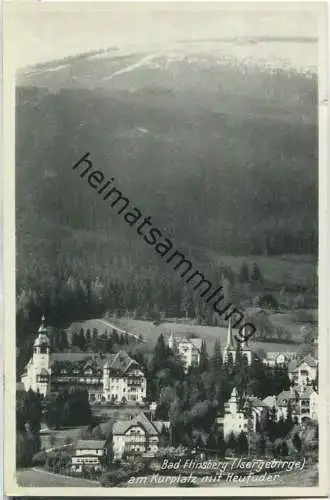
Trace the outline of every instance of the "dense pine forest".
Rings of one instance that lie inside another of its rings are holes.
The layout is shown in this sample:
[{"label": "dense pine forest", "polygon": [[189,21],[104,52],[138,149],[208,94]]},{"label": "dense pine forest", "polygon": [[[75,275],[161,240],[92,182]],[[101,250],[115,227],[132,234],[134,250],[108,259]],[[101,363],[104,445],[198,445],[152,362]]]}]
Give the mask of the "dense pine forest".
[{"label": "dense pine forest", "polygon": [[[203,304],[184,286],[179,276],[162,261],[72,170],[72,165],[88,151],[96,169],[116,178],[117,187],[175,243],[205,276],[215,284],[225,282],[227,298],[241,306],[252,303],[255,294],[274,293],[303,294],[309,305],[315,305],[317,240],[317,77],[283,69],[249,68],[233,63],[216,65],[213,56],[204,54],[203,59],[192,62],[185,58],[170,63],[165,56],[156,61],[159,67],[141,67],[117,80],[102,79],[114,64],[118,68],[128,63],[122,58],[90,59],[85,55],[67,60],[70,70],[48,71],[49,65],[18,78],[16,95],[16,221],[17,285],[17,342],[19,353],[26,352],[43,311],[54,327],[64,327],[72,320],[101,316],[107,312],[159,319],[161,313],[174,317],[197,317],[211,325],[213,320]],[[226,256],[242,256],[242,262],[252,258],[248,277],[242,278],[242,263],[234,268],[226,260]],[[270,273],[268,265],[275,257],[280,263],[284,255],[288,258],[287,271]],[[252,264],[261,257],[265,260],[258,276],[253,275]],[[290,276],[291,269],[302,263],[300,283]]]}]

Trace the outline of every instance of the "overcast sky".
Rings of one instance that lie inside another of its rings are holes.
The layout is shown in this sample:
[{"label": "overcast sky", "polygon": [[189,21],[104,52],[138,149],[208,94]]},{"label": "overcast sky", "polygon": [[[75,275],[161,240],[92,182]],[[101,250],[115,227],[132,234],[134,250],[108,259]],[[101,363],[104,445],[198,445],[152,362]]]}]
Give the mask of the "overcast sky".
[{"label": "overcast sky", "polygon": [[[137,45],[141,44],[151,46],[157,43],[168,43],[172,41],[185,39],[189,40],[244,36],[303,37],[318,38],[317,17],[317,6],[309,4],[281,5],[281,11],[275,10],[271,3],[264,3],[249,11],[248,5],[236,4],[236,12],[233,5],[216,9],[215,4],[189,3],[178,8],[175,4],[149,4],[145,3],[135,4],[95,4],[91,7],[83,3],[79,4],[79,11],[76,4],[66,5],[59,3],[37,3],[33,4],[20,4],[20,10],[12,11],[16,5],[7,7],[7,36],[10,32],[10,52],[17,68],[93,50],[113,46]],[[283,52],[283,43],[278,50],[295,65],[305,66],[316,65],[316,44],[289,44]]]}]

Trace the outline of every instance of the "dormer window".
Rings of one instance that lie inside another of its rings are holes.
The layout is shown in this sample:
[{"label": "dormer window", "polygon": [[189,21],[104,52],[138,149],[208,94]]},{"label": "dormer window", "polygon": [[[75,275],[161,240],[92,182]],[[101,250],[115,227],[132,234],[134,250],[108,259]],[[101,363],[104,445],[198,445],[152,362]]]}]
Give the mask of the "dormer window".
[{"label": "dormer window", "polygon": [[60,370],[60,372],[62,375],[66,375],[67,374],[67,370],[63,368]]},{"label": "dormer window", "polygon": [[92,375],[93,373],[92,369],[90,368],[88,368],[85,372],[84,371],[85,375]]}]

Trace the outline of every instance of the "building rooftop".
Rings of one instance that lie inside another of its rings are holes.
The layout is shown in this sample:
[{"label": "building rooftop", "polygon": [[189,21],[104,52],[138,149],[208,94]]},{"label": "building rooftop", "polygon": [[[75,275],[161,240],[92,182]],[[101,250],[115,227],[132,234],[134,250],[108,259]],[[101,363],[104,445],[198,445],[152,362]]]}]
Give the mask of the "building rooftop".
[{"label": "building rooftop", "polygon": [[34,347],[45,346],[50,346],[50,341],[46,333],[47,333],[47,329],[45,334],[40,332],[33,345]]},{"label": "building rooftop", "polygon": [[76,449],[82,449],[80,450],[86,449],[91,450],[102,449],[104,448],[106,444],[106,440],[79,440],[76,445]]},{"label": "building rooftop", "polygon": [[295,359],[290,362],[288,367],[289,371],[289,372],[293,372],[297,370],[302,363],[305,363],[309,365],[310,367],[315,368],[318,366],[317,360],[314,358],[309,354],[298,360],[295,360]]},{"label": "building rooftop", "polygon": [[159,435],[160,431],[146,416],[142,411],[141,413],[131,420],[124,421],[120,420],[116,421],[113,426],[113,435],[120,435],[124,434],[132,427],[136,426],[140,426],[144,429],[146,433],[152,436]]},{"label": "building rooftop", "polygon": [[129,356],[125,351],[122,350],[115,354],[108,354],[104,355],[96,354],[91,352],[87,353],[77,353],[65,352],[52,354],[52,359],[53,363],[52,367],[55,374],[64,369],[69,375],[75,370],[79,370],[81,372],[90,368],[93,373],[101,373],[105,365],[110,369],[110,373],[114,375],[124,375],[130,367],[134,367],[138,368],[138,363]]}]

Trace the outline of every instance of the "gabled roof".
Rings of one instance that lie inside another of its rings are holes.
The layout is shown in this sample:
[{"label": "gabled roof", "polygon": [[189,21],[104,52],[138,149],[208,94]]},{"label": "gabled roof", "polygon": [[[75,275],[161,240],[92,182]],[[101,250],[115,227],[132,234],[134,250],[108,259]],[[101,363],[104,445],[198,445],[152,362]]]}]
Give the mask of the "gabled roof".
[{"label": "gabled roof", "polygon": [[113,370],[124,373],[127,372],[128,368],[134,366],[138,367],[138,365],[136,361],[131,359],[127,352],[120,350],[121,351],[117,352],[111,360],[109,360],[110,364],[110,370]]},{"label": "gabled roof", "polygon": [[315,368],[318,366],[317,360],[314,358],[309,354],[299,360],[292,360],[289,364],[289,372],[293,372],[297,370],[302,363],[305,363],[309,365],[310,367]]},{"label": "gabled roof", "polygon": [[106,364],[110,370],[110,374],[121,376],[126,375],[129,369],[134,367],[139,368],[138,362],[134,361],[125,351],[121,350],[115,354],[103,354],[103,355],[91,353],[73,353],[69,352],[65,353],[56,353],[52,355],[53,365],[53,373],[59,372],[61,368],[65,368],[69,375],[74,369],[78,369],[80,373],[90,368],[92,369],[94,373],[101,372]]},{"label": "gabled roof", "polygon": [[51,361],[55,362],[58,361],[64,361],[75,362],[83,360],[87,358],[91,358],[94,356],[94,352],[71,352],[67,351],[69,352],[64,352],[52,353],[51,356]]},{"label": "gabled roof", "polygon": [[276,406],[276,397],[274,396],[267,396],[267,397],[263,399],[263,403],[268,407],[273,408],[271,407]]},{"label": "gabled roof", "polygon": [[267,406],[264,401],[254,396],[252,396],[248,398],[248,400],[252,405],[254,407],[263,407]]},{"label": "gabled roof", "polygon": [[303,362],[307,363],[310,367],[316,368],[318,365],[317,361],[309,354],[306,356],[305,356],[301,362],[301,363]]},{"label": "gabled roof", "polygon": [[286,404],[283,402],[285,401],[295,401],[297,398],[297,393],[298,392],[294,391],[286,390],[288,391],[283,391],[279,394],[277,395],[276,400],[278,405]]},{"label": "gabled roof", "polygon": [[192,346],[200,351],[201,349],[202,341],[203,340],[199,338],[195,338],[181,337],[176,336],[174,337],[173,337],[176,344],[177,345],[181,344],[182,345],[186,344],[194,345]]},{"label": "gabled roof", "polygon": [[285,360],[292,360],[296,355],[296,353],[294,352],[281,352],[283,353],[275,352],[266,352],[266,359],[269,360],[274,360],[274,361],[280,356],[284,356]]},{"label": "gabled roof", "polygon": [[49,376],[49,372],[44,368],[43,367],[39,373],[41,375],[45,375]]},{"label": "gabled roof", "polygon": [[197,338],[193,338],[189,339],[190,341],[194,346],[196,348],[200,351],[201,350],[202,340],[203,339]]},{"label": "gabled roof", "polygon": [[304,386],[303,391],[302,389],[299,393],[299,397],[303,399],[304,398],[308,398],[315,392],[316,392],[314,388],[311,386]]},{"label": "gabled roof", "polygon": [[47,330],[45,330],[45,333],[39,329],[40,332],[33,345],[34,347],[45,346],[50,346],[50,341],[46,333],[47,333]]},{"label": "gabled roof", "polygon": [[146,416],[142,411],[141,413],[131,420],[123,421],[119,420],[114,423],[113,428],[113,435],[121,435],[125,434],[131,427],[138,426],[142,427],[149,436],[157,436],[160,432]]},{"label": "gabled roof", "polygon": [[91,450],[102,449],[104,448],[106,444],[106,440],[79,440],[76,445],[76,449],[86,449]]}]

